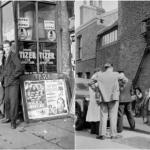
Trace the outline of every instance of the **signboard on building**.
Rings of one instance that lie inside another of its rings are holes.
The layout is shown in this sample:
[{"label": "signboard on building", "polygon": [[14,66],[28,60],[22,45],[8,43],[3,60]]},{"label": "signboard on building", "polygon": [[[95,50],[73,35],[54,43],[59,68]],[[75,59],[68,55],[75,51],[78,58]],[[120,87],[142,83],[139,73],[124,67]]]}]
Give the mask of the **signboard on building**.
[{"label": "signboard on building", "polygon": [[21,28],[19,28],[18,32],[18,36],[20,40],[25,40],[27,38],[28,34],[26,30],[27,29]]},{"label": "signboard on building", "polygon": [[48,73],[44,74],[39,74],[25,75],[21,77],[21,88],[23,105],[24,117],[26,122],[29,122],[29,120],[33,120],[38,119],[55,117],[64,115],[68,115],[69,110],[69,103],[70,95],[70,90],[67,83],[68,81],[66,75],[62,74],[56,74],[58,73],[53,74]]},{"label": "signboard on building", "polygon": [[55,21],[45,20],[44,21],[44,28],[47,30],[55,30]]},{"label": "signboard on building", "polygon": [[48,38],[51,42],[56,40],[56,32],[51,30],[51,31],[48,32],[47,36]]},{"label": "signboard on building", "polygon": [[29,28],[29,19],[27,18],[18,18],[18,28]]}]

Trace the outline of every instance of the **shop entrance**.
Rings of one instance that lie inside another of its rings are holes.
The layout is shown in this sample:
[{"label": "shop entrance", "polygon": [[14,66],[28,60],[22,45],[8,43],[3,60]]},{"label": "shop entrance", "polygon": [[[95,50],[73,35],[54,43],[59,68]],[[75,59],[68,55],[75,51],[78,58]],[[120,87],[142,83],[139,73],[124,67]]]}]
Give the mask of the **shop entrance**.
[{"label": "shop entrance", "polygon": [[53,72],[57,72],[57,67],[58,69],[57,62],[57,33],[57,14],[56,12],[57,6],[55,2],[41,2],[35,1],[37,2],[25,1],[17,1],[13,2],[9,1],[11,2],[7,2],[1,7],[2,14],[1,12],[2,24],[2,34],[1,41],[8,40],[13,42],[12,50],[19,54],[18,55],[21,61],[25,74],[42,73]]}]

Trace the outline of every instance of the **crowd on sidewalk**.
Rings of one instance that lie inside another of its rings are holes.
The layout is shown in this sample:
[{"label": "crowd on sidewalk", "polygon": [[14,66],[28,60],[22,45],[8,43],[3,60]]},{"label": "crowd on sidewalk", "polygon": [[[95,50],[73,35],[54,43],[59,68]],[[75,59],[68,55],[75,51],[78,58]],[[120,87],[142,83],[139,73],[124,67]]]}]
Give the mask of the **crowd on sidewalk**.
[{"label": "crowd on sidewalk", "polygon": [[[97,134],[96,138],[99,139],[104,140],[106,136],[106,130],[108,121],[109,119],[110,125],[110,133],[111,139],[115,139],[124,137],[119,133],[123,133],[123,115],[126,114],[131,130],[135,130],[136,123],[134,117],[138,117],[143,116],[143,120],[144,124],[146,124],[150,125],[150,89],[146,89],[143,95],[139,87],[133,88],[133,86],[132,81],[125,76],[124,71],[114,72],[113,70],[113,66],[114,65],[109,62],[107,62],[104,66],[105,70],[104,71],[100,70],[100,71],[94,73],[94,74],[90,80],[89,84],[90,100],[87,113],[86,120],[87,122],[91,122],[91,134]],[[146,118],[148,119],[144,122],[145,117]]]}]

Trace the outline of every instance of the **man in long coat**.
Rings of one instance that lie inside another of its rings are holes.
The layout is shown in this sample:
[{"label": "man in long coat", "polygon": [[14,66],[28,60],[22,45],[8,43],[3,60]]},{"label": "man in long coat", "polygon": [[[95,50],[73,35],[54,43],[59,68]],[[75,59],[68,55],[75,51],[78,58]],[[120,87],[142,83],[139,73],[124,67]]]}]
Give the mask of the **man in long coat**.
[{"label": "man in long coat", "polygon": [[[123,131],[123,115],[125,110],[125,113],[126,115],[131,128],[132,129],[136,128],[135,127],[135,122],[132,112],[132,103],[131,105],[132,99],[131,94],[132,86],[132,82],[129,78],[128,81],[125,87],[121,90],[120,91],[119,103],[118,116],[117,128],[117,132],[120,133]],[[124,72],[122,71],[118,72],[124,76]]]},{"label": "man in long coat", "polygon": [[109,63],[106,63],[105,66],[106,71],[101,73],[102,72],[100,72],[90,80],[89,85],[94,91],[96,89],[95,84],[97,82],[101,94],[100,103],[100,114],[101,112],[100,127],[99,136],[96,138],[104,140],[105,139],[107,123],[108,115],[109,112],[110,122],[110,134],[112,139],[115,139],[123,137],[121,135],[117,135],[117,129],[116,131],[117,121],[118,110],[119,100],[119,96],[120,92],[119,89],[119,85],[118,80],[121,79],[124,83],[124,84],[126,83],[128,79],[117,72],[113,72],[113,65]]},{"label": "man in long coat", "polygon": [[16,123],[18,112],[19,94],[19,87],[20,89],[19,82],[19,77],[23,74],[23,70],[21,64],[21,63],[16,53],[12,52],[10,47],[11,45],[9,41],[4,41],[3,46],[4,52],[5,50],[5,55],[3,65],[3,72],[0,77],[0,81],[3,85],[5,90],[5,94],[4,99],[5,105],[6,119],[2,121],[4,122],[2,123],[7,123],[11,122],[11,128],[14,129],[16,128]]}]

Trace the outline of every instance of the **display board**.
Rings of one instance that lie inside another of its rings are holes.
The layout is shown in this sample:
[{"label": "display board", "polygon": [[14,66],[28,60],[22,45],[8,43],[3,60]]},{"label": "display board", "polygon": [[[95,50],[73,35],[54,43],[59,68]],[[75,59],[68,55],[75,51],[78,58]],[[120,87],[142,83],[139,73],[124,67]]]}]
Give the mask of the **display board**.
[{"label": "display board", "polygon": [[66,75],[54,73],[55,74],[49,73],[45,73],[47,74],[38,74],[24,75],[20,78],[21,82],[21,87],[22,99],[24,118],[27,123],[31,120],[32,120],[55,117],[63,115],[67,115],[69,112],[69,106],[71,98],[71,91],[69,86],[69,82]]}]

